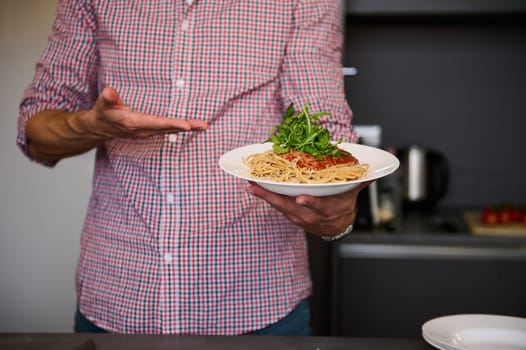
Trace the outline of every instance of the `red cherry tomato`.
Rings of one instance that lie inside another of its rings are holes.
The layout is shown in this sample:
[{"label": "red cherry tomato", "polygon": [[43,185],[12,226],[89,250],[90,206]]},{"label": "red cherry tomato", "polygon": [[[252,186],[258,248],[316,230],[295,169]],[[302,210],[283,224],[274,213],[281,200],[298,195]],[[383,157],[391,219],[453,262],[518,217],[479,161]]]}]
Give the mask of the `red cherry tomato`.
[{"label": "red cherry tomato", "polygon": [[511,210],[508,208],[503,208],[497,213],[498,215],[498,222],[504,224],[506,224],[510,222],[511,220]]},{"label": "red cherry tomato", "polygon": [[496,211],[491,208],[486,208],[482,211],[481,216],[481,221],[486,224],[493,225],[499,222],[499,216],[498,216]]}]

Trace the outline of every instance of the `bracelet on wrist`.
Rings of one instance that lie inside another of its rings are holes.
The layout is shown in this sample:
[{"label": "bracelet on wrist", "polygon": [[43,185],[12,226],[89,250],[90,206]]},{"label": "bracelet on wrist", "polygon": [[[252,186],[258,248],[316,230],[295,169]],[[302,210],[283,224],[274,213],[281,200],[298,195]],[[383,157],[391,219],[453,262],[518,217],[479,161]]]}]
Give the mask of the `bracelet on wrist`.
[{"label": "bracelet on wrist", "polygon": [[321,240],[322,239],[325,241],[330,242],[338,240],[348,235],[352,232],[353,228],[353,223],[346,228],[346,230],[336,235],[332,236],[321,236]]}]

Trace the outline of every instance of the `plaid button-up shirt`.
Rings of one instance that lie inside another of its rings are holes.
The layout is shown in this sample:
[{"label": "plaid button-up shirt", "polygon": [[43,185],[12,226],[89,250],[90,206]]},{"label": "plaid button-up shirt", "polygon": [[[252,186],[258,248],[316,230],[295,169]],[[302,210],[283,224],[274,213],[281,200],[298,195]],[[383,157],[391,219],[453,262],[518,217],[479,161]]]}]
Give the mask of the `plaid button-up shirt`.
[{"label": "plaid button-up shirt", "polygon": [[28,156],[24,128],[30,116],[44,109],[78,110],[91,108],[103,86],[115,87],[127,105],[138,111],[170,118],[201,118],[210,124],[206,131],[152,137],[145,139],[113,139],[97,149],[92,192],[82,235],[76,282],[80,310],[95,324],[114,332],[137,333],[238,334],[262,328],[281,319],[311,292],[305,233],[263,201],[245,193],[246,183],[223,173],[218,166],[218,159],[224,152],[243,145],[264,141],[273,127],[280,123],[283,110],[293,101],[298,107],[308,101],[311,110],[332,112],[326,122],[335,139],[349,137],[351,113],[344,96],[341,63],[341,32],[338,0],[263,0],[241,1],[177,0],[141,1],[119,0],[62,0],[59,4],[49,43],[38,62],[34,79],[24,94],[19,120],[18,144]]}]

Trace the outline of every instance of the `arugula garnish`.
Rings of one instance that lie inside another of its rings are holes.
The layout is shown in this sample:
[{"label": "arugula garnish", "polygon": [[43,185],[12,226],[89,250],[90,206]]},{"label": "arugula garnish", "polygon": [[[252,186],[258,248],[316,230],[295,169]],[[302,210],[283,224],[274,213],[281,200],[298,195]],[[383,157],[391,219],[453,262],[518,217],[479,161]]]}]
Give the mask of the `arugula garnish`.
[{"label": "arugula garnish", "polygon": [[306,152],[322,160],[324,156],[340,156],[340,151],[336,144],[332,143],[329,130],[321,126],[320,116],[331,115],[327,112],[322,112],[311,114],[309,112],[308,104],[305,104],[300,111],[296,111],[292,102],[288,107],[284,114],[282,123],[273,129],[274,134],[266,141],[273,143],[273,149],[275,153],[282,154],[292,150]]}]

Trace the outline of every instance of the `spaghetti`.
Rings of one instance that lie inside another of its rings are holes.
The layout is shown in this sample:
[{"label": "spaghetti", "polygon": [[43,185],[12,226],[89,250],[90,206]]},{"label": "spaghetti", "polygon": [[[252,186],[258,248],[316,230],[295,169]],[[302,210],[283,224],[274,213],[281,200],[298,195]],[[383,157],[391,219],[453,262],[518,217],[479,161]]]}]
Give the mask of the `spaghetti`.
[{"label": "spaghetti", "polygon": [[282,154],[278,154],[272,150],[261,153],[253,154],[242,160],[251,170],[251,174],[258,178],[278,182],[312,184],[345,182],[355,180],[364,176],[367,172],[368,168],[368,164],[360,164],[357,159],[347,152],[341,151],[339,156],[325,156],[321,159],[304,152],[292,150]]}]

